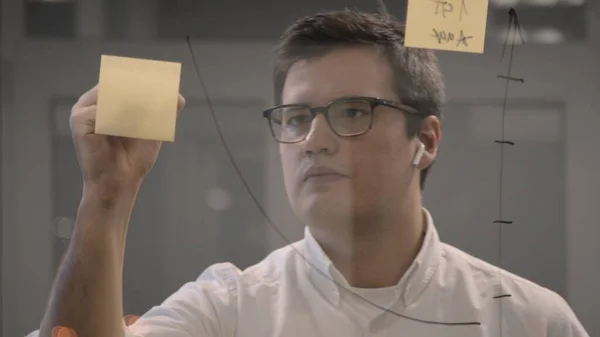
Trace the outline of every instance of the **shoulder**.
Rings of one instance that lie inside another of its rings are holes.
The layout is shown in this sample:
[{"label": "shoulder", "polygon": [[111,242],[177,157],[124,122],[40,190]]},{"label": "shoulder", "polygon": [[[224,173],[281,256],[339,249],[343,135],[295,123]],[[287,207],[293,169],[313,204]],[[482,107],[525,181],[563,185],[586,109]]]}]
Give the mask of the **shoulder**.
[{"label": "shoulder", "polygon": [[282,277],[289,274],[289,270],[293,270],[296,261],[294,248],[287,246],[270,253],[264,260],[244,270],[231,263],[216,263],[205,269],[196,280],[187,283],[169,297],[159,306],[154,307],[146,313],[134,324],[127,329],[130,336],[145,335],[151,331],[155,335],[184,336],[196,335],[209,336],[234,336],[239,318],[255,313],[262,314],[273,307],[257,308],[257,305],[269,302],[279,290],[279,282]]},{"label": "shoulder", "polygon": [[231,263],[220,263],[214,264],[207,268],[198,278],[196,283],[204,286],[212,284],[214,286],[219,285],[226,288],[235,295],[243,288],[254,288],[258,286],[276,286],[287,276],[291,273],[295,273],[298,261],[298,252],[304,249],[303,241],[299,241],[275,250],[268,255],[261,261],[247,268],[242,269]]},{"label": "shoulder", "polygon": [[[579,337],[588,336],[569,305],[563,297],[554,291],[529,280],[484,261],[452,246],[443,243],[442,250],[442,263],[448,268],[442,268],[443,272],[451,274],[444,277],[456,277],[461,280],[469,294],[475,296],[483,307],[487,307],[489,312],[496,312],[497,308],[501,307],[504,318],[510,325],[508,329],[513,329],[526,336],[566,336]],[[502,300],[502,306],[495,305]]]}]

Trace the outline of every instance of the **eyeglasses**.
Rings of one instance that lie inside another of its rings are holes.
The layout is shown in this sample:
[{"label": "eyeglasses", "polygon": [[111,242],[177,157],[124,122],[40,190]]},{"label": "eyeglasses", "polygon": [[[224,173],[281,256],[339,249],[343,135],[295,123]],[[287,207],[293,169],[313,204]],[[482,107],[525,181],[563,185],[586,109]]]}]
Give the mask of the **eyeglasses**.
[{"label": "eyeglasses", "polygon": [[275,106],[264,111],[263,115],[268,121],[272,135],[278,143],[295,143],[305,140],[310,130],[313,119],[319,114],[323,114],[328,124],[335,134],[342,137],[351,137],[361,135],[367,132],[372,128],[374,111],[377,106],[387,106],[411,114],[421,116],[425,116],[412,107],[398,102],[369,97],[345,97],[334,100],[322,107],[311,107],[305,104],[292,104]]}]

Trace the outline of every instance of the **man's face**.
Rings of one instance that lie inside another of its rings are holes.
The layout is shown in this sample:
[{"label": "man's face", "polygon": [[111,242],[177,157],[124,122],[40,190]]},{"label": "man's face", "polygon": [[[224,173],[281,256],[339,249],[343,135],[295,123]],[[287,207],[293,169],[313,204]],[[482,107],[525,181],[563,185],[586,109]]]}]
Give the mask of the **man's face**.
[{"label": "man's face", "polygon": [[[372,129],[366,133],[355,137],[339,137],[332,131],[323,115],[318,115],[312,122],[309,134],[304,141],[292,144],[280,144],[280,150],[285,186],[292,208],[299,218],[309,226],[318,228],[359,223],[363,223],[365,219],[374,219],[385,216],[391,209],[402,206],[410,194],[419,193],[418,172],[411,164],[417,149],[418,139],[408,139],[405,124],[406,120],[403,111],[379,105],[374,111]],[[323,57],[296,62],[290,69],[282,93],[282,104],[308,104],[313,107],[326,105],[332,100],[349,96],[364,96],[399,101],[392,88],[392,71],[387,62],[372,48],[349,48],[336,50]],[[336,170],[340,175],[323,175],[305,179],[307,170],[320,167]]]}]

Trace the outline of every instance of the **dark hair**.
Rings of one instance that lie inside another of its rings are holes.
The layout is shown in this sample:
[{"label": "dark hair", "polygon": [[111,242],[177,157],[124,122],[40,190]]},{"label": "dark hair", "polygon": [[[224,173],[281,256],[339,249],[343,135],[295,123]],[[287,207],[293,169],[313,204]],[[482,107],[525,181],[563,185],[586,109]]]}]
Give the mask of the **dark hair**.
[{"label": "dark hair", "polygon": [[[323,56],[338,48],[364,46],[370,46],[381,52],[388,61],[393,71],[393,85],[398,98],[404,103],[411,106],[426,115],[434,115],[441,119],[442,109],[445,102],[444,83],[435,54],[432,50],[404,47],[405,26],[387,13],[375,14],[346,9],[347,10],[325,12],[301,18],[285,30],[280,39],[280,43],[276,51],[274,74],[275,102],[280,105],[283,88],[289,68],[297,61]],[[423,118],[407,114],[407,135],[411,138],[418,134]],[[421,171],[420,186],[422,190],[431,166]]]}]

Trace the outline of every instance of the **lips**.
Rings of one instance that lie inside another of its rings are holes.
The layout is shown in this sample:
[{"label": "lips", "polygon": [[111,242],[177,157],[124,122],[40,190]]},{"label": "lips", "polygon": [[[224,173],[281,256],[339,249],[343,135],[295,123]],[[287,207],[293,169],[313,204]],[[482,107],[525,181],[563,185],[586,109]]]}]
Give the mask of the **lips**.
[{"label": "lips", "polygon": [[306,181],[311,178],[320,177],[333,176],[344,177],[346,176],[341,173],[333,169],[323,166],[314,166],[306,170],[303,176],[303,181]]}]

